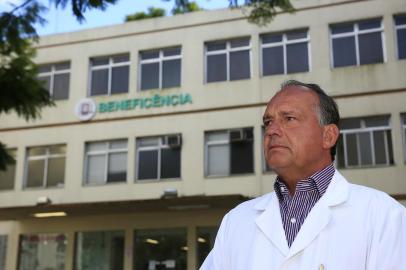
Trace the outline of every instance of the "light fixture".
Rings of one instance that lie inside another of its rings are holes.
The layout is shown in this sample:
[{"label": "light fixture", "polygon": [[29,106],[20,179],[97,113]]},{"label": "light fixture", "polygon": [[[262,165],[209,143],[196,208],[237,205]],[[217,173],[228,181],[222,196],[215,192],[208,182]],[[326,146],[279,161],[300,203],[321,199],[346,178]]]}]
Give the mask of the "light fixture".
[{"label": "light fixture", "polygon": [[206,243],[207,241],[203,238],[202,237],[198,237],[198,240],[197,241],[201,243]]},{"label": "light fixture", "polygon": [[144,241],[147,243],[156,245],[159,244],[159,241],[154,239],[149,238]]},{"label": "light fixture", "polygon": [[188,247],[186,246],[180,248],[184,251],[188,251]]},{"label": "light fixture", "polygon": [[178,192],[176,188],[169,188],[165,189],[161,197],[162,198],[166,199],[171,198],[177,198],[178,196]]},{"label": "light fixture", "polygon": [[66,212],[46,212],[44,213],[34,213],[33,216],[37,218],[41,218],[56,217],[60,217],[67,216]]},{"label": "light fixture", "polygon": [[37,198],[37,205],[42,205],[51,204],[52,202],[50,198],[46,196],[41,196]]}]

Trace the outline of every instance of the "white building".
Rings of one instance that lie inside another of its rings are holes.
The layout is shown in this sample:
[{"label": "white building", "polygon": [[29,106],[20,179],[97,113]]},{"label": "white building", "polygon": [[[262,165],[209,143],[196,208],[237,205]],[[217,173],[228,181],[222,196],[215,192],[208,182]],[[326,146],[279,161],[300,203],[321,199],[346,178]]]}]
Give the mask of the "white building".
[{"label": "white building", "polygon": [[[239,10],[208,11],[128,23],[78,32],[43,37],[37,47],[37,63],[41,65],[40,75],[47,83],[57,107],[43,109],[41,119],[27,123],[14,115],[1,115],[0,138],[15,156],[16,164],[0,174],[0,269],[190,269],[197,269],[213,244],[217,226],[225,213],[239,202],[272,191],[275,176],[264,164],[262,150],[262,116],[267,102],[283,81],[290,79],[317,83],[337,100],[343,121],[336,165],[345,176],[353,182],[383,190],[401,202],[406,203],[406,6],[403,0],[344,1],[340,0],[293,1],[297,12],[279,14],[267,28],[249,24]],[[56,213],[59,217],[40,218],[36,213]]]}]

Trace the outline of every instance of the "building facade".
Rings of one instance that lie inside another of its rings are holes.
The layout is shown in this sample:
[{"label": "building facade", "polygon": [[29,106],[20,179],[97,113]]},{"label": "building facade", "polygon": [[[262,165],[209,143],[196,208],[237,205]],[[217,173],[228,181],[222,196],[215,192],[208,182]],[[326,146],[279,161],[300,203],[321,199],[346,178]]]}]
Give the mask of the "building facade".
[{"label": "building facade", "polygon": [[249,24],[239,10],[208,11],[128,23],[78,32],[42,37],[37,47],[36,61],[40,66],[39,73],[57,106],[43,109],[41,119],[27,122],[13,114],[0,116],[0,141],[6,144],[16,161],[0,174],[0,269],[181,269],[197,270],[213,244],[218,224],[226,212],[240,202],[272,191],[275,175],[265,164],[262,151],[263,124],[262,117],[267,101],[274,95],[283,81],[290,79],[317,83],[336,99],[342,116],[336,166],[351,182],[369,186],[386,192],[406,205],[406,7],[403,0],[311,0],[292,2],[297,9],[296,13],[281,13],[266,27]]}]

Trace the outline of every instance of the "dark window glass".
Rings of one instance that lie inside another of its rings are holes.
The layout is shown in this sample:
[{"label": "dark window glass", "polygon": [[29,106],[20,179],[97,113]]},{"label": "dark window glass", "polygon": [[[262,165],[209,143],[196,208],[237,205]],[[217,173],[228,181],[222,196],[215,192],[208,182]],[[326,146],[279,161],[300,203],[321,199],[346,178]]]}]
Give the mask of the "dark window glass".
[{"label": "dark window glass", "polygon": [[381,27],[381,19],[373,19],[375,20],[362,21],[358,23],[359,30],[366,30],[370,29],[379,28]]},{"label": "dark window glass", "polygon": [[389,164],[394,164],[393,149],[392,142],[391,131],[389,130],[384,131],[386,132],[387,139],[388,143],[387,147],[388,147],[389,160]]},{"label": "dark window glass", "polygon": [[55,70],[57,71],[70,69],[70,63],[68,62],[65,62],[61,63],[55,64]]},{"label": "dark window glass", "polygon": [[109,63],[109,59],[104,57],[100,58],[93,58],[91,62],[92,62],[92,66],[96,66],[107,65]]},{"label": "dark window glass", "polygon": [[59,158],[50,158],[48,161],[48,166],[47,183],[47,187],[53,187],[63,185],[64,181],[65,165],[65,157],[61,157]]},{"label": "dark window glass", "polygon": [[129,76],[129,66],[119,66],[121,67],[116,67],[112,68],[112,79],[111,92],[112,94],[119,93],[124,93],[128,92]]},{"label": "dark window glass", "polygon": [[163,69],[162,88],[164,88],[176,87],[180,86],[181,74],[181,59],[178,59],[174,60],[169,60],[163,61]]},{"label": "dark window glass", "polygon": [[344,119],[340,120],[340,128],[343,129],[356,129],[361,127],[360,123],[360,119],[356,118],[347,118],[349,119]]},{"label": "dark window glass", "polygon": [[372,165],[372,160],[371,137],[369,133],[370,132],[359,132],[358,135],[361,158],[361,165]]},{"label": "dark window glass", "polygon": [[129,60],[129,55],[125,54],[126,55],[120,55],[112,57],[113,59],[113,63],[117,63],[128,62]]},{"label": "dark window glass", "polygon": [[120,270],[124,269],[124,231],[99,231],[97,232],[82,232],[76,233],[75,244],[76,242],[74,269],[77,270],[105,270],[109,269],[114,270]]},{"label": "dark window glass", "polygon": [[170,56],[176,56],[181,54],[181,49],[179,46],[178,48],[174,48],[166,49],[163,51],[163,53],[165,57]]},{"label": "dark window glass", "polygon": [[406,15],[396,15],[395,18],[395,24],[398,25],[406,25]]},{"label": "dark window glass", "polygon": [[44,176],[44,172],[45,160],[30,160],[28,163],[28,170],[26,187],[41,187],[43,186]]},{"label": "dark window glass", "polygon": [[151,151],[139,151],[138,170],[138,179],[142,180],[143,179],[157,179],[158,177],[158,150],[153,150]]},{"label": "dark window glass", "polygon": [[302,39],[307,38],[307,31],[293,31],[295,32],[290,32],[286,34],[287,38],[287,40],[289,40]]},{"label": "dark window glass", "polygon": [[374,143],[375,157],[375,163],[378,164],[385,164],[387,163],[385,145],[385,131],[374,131],[373,134]]},{"label": "dark window glass", "polygon": [[350,134],[346,135],[347,156],[348,167],[349,166],[356,166],[359,164],[357,150],[357,135],[355,134]]},{"label": "dark window glass", "polygon": [[141,76],[142,74],[141,81],[141,90],[154,89],[159,88],[159,63],[152,63],[148,64],[142,64],[141,67]]},{"label": "dark window glass", "polygon": [[234,80],[245,79],[250,77],[250,66],[249,55],[249,51],[239,51],[235,52],[231,52],[230,55],[230,80]]},{"label": "dark window glass", "polygon": [[91,96],[100,95],[104,95],[108,93],[108,70],[106,69],[103,69],[99,70],[93,70],[92,72],[91,85]]},{"label": "dark window glass", "polygon": [[336,156],[338,164],[338,165],[340,168],[344,168],[345,166],[345,156],[343,140],[343,136],[344,135],[340,134],[337,144],[337,152]]},{"label": "dark window glass", "polygon": [[[110,153],[108,163],[109,161],[108,168],[107,182],[122,182],[126,180],[127,174],[126,172],[127,168],[127,153]],[[111,144],[110,147],[111,149]]]},{"label": "dark window glass", "polygon": [[363,120],[365,120],[365,126],[368,127],[386,126],[390,125],[389,124],[389,116],[374,116],[370,117],[367,117]]},{"label": "dark window glass", "polygon": [[230,46],[231,48],[235,48],[249,46],[249,39],[238,39],[234,40],[231,40],[230,42]]},{"label": "dark window glass", "polygon": [[344,38],[334,38],[332,42],[333,42],[333,53],[334,67],[339,67],[355,65],[357,64],[356,59],[355,37],[346,37]]},{"label": "dark window glass", "polygon": [[266,35],[262,36],[262,42],[263,44],[272,43],[282,42],[282,36],[283,38],[282,34],[274,34],[270,35]]},{"label": "dark window glass", "polygon": [[353,32],[354,28],[354,24],[353,23],[349,23],[347,24],[341,24],[332,26],[331,29],[332,34],[339,34],[344,33]]},{"label": "dark window glass", "polygon": [[211,55],[207,56],[207,82],[209,82],[226,81],[227,79],[227,59],[226,54],[221,54],[219,55]]},{"label": "dark window glass", "polygon": [[42,66],[38,66],[38,73],[41,73],[50,72],[52,68],[52,65],[40,65]]},{"label": "dark window glass", "polygon": [[360,60],[360,64],[365,64],[378,63],[383,62],[383,53],[382,42],[381,38],[382,36],[380,32],[375,33],[363,34],[359,35],[359,48]]},{"label": "dark window glass", "polygon": [[156,269],[169,270],[187,270],[187,251],[188,249],[187,244],[186,229],[176,229],[137,230],[134,234],[134,262],[133,269],[142,270]]},{"label": "dark window glass", "polygon": [[9,154],[13,157],[13,163],[9,164],[7,164],[6,169],[7,170],[0,170],[0,190],[9,190],[14,188],[14,181],[15,177],[16,163],[15,159],[16,151],[14,150],[8,150]]},{"label": "dark window glass", "polygon": [[252,141],[238,141],[234,142],[231,142],[231,153],[230,151],[231,157],[231,174],[252,173],[253,171],[253,145]]},{"label": "dark window glass", "polygon": [[399,59],[406,59],[406,29],[398,29],[397,32],[397,39],[398,55]]},{"label": "dark window glass", "polygon": [[69,73],[65,73],[63,74],[55,74],[54,79],[53,95],[53,99],[56,100],[68,99],[69,97]]},{"label": "dark window glass", "polygon": [[198,267],[201,267],[205,259],[211,250],[213,248],[218,229],[217,227],[198,227],[197,230],[197,240],[196,238],[197,246]]},{"label": "dark window glass", "polygon": [[282,46],[281,46],[277,46],[279,47],[265,48],[263,50],[263,75],[283,74],[284,72],[283,48]]},{"label": "dark window glass", "polygon": [[51,78],[50,76],[39,76],[38,78],[43,84],[43,86],[49,93],[51,88],[50,87]]},{"label": "dark window glass", "polygon": [[222,50],[226,49],[226,43],[224,42],[214,42],[212,43],[208,43],[207,46],[207,51],[211,51]]},{"label": "dark window glass", "polygon": [[141,53],[141,59],[143,60],[152,59],[159,58],[159,51],[153,51],[149,52],[145,52]]},{"label": "dark window glass", "polygon": [[180,169],[181,159],[180,161],[181,153],[180,148],[175,148],[177,149],[162,149],[161,152],[161,178],[180,178]]},{"label": "dark window glass", "polygon": [[298,44],[293,44],[287,45],[287,73],[304,72],[309,70],[308,55],[307,43],[296,43]]}]

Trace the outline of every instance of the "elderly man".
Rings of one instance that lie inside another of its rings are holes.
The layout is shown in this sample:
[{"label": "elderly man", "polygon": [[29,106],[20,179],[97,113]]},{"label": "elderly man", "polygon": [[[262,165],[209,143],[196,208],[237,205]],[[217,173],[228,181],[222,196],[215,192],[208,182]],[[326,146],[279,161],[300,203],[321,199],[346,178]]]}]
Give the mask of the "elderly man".
[{"label": "elderly man", "polygon": [[268,164],[278,175],[274,185],[274,192],[241,204],[229,212],[223,219],[213,249],[206,259],[200,270],[322,270],[397,270],[406,269],[406,209],[384,193],[373,189],[348,183],[344,177],[333,166],[336,144],[339,134],[338,124],[339,115],[336,103],[318,85],[301,83],[297,81],[287,81],[268,104],[263,119],[265,128],[264,147],[265,157]]}]

